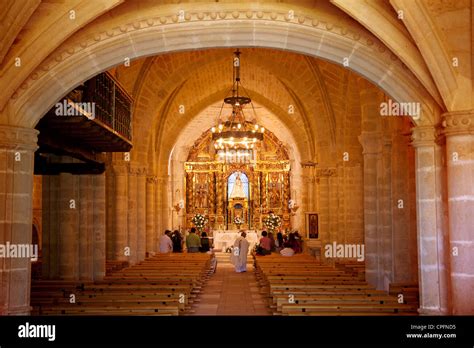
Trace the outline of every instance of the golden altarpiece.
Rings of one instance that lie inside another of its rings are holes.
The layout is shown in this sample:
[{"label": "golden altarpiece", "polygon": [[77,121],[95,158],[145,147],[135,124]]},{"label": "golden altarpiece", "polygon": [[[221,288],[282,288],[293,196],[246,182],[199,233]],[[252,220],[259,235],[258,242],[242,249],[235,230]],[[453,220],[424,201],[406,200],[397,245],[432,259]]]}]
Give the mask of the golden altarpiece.
[{"label": "golden altarpiece", "polygon": [[[195,142],[185,163],[186,213],[186,228],[193,227],[191,220],[194,215],[198,213],[205,215],[209,220],[209,226],[211,230],[235,230],[239,228],[248,230],[263,229],[262,219],[272,212],[282,217],[282,229],[290,228],[290,211],[288,205],[290,198],[290,164],[287,152],[282,143],[271,132],[266,131],[263,140],[252,149],[216,150],[213,144],[211,131],[207,131]],[[235,224],[237,216],[244,222],[240,225]]]}]

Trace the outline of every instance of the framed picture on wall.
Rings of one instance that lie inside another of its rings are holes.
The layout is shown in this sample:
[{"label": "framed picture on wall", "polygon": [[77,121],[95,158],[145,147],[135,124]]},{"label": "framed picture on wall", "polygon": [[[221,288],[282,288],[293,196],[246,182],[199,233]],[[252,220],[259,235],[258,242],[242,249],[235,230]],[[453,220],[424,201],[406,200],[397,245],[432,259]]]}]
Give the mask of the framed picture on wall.
[{"label": "framed picture on wall", "polygon": [[305,213],[306,217],[306,224],[307,238],[312,239],[318,239],[319,237],[319,217],[318,213],[314,212],[307,212],[309,213]]}]

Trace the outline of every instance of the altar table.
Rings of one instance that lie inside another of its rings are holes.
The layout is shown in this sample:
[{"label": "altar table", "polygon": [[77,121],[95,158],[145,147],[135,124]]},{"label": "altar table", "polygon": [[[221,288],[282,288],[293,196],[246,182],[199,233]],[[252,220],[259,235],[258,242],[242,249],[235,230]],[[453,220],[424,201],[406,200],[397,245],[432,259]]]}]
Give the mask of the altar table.
[{"label": "altar table", "polygon": [[[213,230],[214,249],[222,249],[223,252],[225,252],[226,248],[233,246],[234,242],[240,236],[240,232],[237,230]],[[259,238],[260,237],[255,231],[249,230],[251,231],[245,231],[247,235],[246,238],[249,243],[249,254],[253,250],[256,244],[258,244]]]}]

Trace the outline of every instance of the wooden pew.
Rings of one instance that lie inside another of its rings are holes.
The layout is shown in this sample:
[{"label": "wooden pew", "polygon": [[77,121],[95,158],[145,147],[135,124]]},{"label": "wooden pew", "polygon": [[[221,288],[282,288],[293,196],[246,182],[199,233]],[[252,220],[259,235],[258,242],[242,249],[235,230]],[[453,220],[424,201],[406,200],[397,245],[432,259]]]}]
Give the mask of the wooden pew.
[{"label": "wooden pew", "polygon": [[[177,315],[185,313],[190,307],[202,285],[209,275],[211,262],[211,254],[158,254],[140,263],[124,269],[112,271],[101,281],[92,282],[58,281],[41,280],[32,282],[31,299],[33,314],[46,315]],[[113,268],[116,263],[110,263],[109,269]],[[71,295],[75,296],[75,301],[71,303]]]},{"label": "wooden pew", "polygon": [[344,261],[339,264],[332,265],[322,264],[313,257],[306,255],[296,255],[292,257],[284,257],[274,254],[263,257],[255,257],[255,267],[257,280],[262,287],[262,292],[267,296],[270,307],[274,309],[276,315],[417,315],[417,306],[398,303],[397,297],[390,295],[383,291],[377,290],[365,282],[365,271],[364,264],[356,261]]}]

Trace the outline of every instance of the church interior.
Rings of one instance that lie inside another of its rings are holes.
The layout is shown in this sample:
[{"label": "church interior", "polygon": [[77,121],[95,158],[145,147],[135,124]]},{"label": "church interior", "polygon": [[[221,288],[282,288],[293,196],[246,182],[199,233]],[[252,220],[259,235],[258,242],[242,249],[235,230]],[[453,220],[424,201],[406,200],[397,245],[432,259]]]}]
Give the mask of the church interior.
[{"label": "church interior", "polygon": [[[94,1],[3,0],[0,6],[0,315],[259,315],[297,315],[320,316],[347,315],[474,315],[474,7],[472,0],[386,0],[364,1],[326,0],[244,1],[98,0]],[[193,229],[212,242],[209,252],[163,252],[160,247],[167,231],[177,231],[184,241]],[[282,256],[278,248],[268,255],[255,254],[264,230],[285,238],[296,237],[300,249],[292,257]],[[248,241],[247,272],[236,273],[230,261],[235,241],[244,230]]]}]

